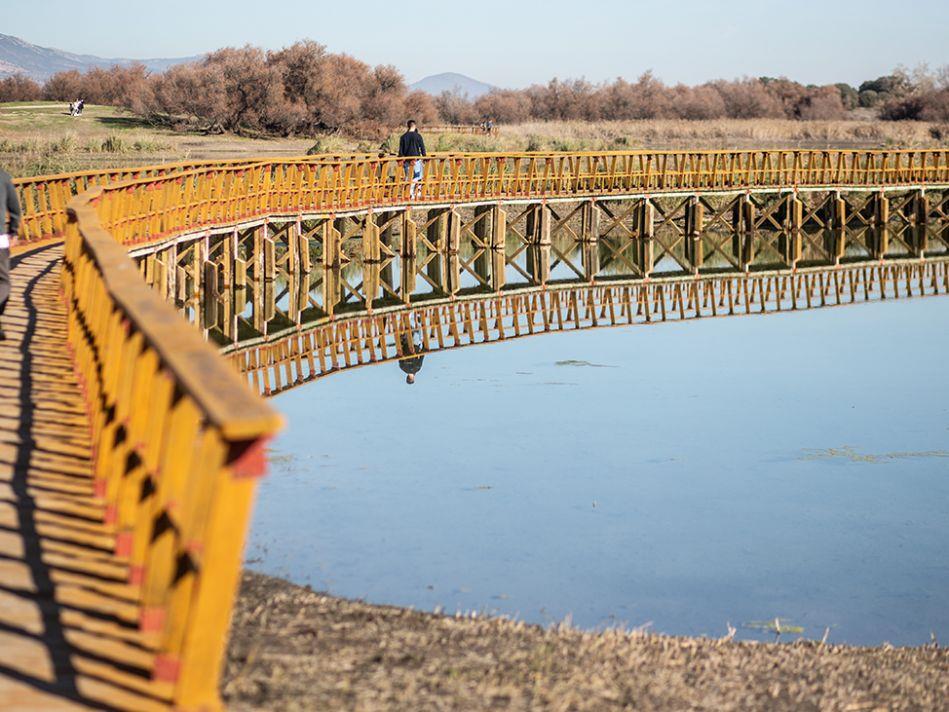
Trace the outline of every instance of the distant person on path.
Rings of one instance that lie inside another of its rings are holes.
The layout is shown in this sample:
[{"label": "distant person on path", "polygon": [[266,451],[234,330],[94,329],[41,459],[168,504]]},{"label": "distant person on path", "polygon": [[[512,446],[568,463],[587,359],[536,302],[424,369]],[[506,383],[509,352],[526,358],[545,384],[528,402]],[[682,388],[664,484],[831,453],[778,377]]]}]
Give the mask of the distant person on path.
[{"label": "distant person on path", "polygon": [[406,383],[410,385],[414,384],[415,380],[415,375],[421,370],[424,358],[423,354],[419,353],[421,349],[421,344],[416,345],[414,339],[414,334],[410,332],[406,332],[401,335],[400,339],[403,355],[399,361],[399,367],[406,375]]},{"label": "distant person on path", "polygon": [[[10,294],[10,248],[16,244],[21,216],[21,209],[17,194],[11,178],[6,172],[0,169],[0,317],[3,313]],[[5,340],[5,335],[0,324],[0,341]]]},{"label": "distant person on path", "polygon": [[77,103],[77,115],[82,115],[84,107],[84,99],[80,98]]},{"label": "distant person on path", "polygon": [[417,123],[411,119],[407,123],[407,131],[400,137],[399,148],[399,157],[413,157],[419,160],[406,161],[404,165],[405,178],[407,182],[411,178],[410,198],[415,200],[418,184],[423,178],[423,161],[419,158],[427,156],[423,138],[417,129]]}]

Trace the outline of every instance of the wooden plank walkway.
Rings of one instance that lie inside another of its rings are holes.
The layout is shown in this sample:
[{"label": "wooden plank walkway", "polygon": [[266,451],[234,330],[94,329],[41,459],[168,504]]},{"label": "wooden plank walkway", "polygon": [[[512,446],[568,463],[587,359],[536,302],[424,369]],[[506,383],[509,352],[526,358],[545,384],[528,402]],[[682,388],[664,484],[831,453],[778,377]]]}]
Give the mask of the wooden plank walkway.
[{"label": "wooden plank walkway", "polygon": [[86,409],[66,345],[66,316],[60,291],[61,245],[12,259],[12,294],[2,323],[8,339],[0,344],[0,613],[0,710],[120,709],[164,710],[170,691],[149,680],[154,655],[138,630],[138,611],[132,587],[127,584],[127,567],[113,556],[113,539],[103,524],[103,508],[94,500]]}]

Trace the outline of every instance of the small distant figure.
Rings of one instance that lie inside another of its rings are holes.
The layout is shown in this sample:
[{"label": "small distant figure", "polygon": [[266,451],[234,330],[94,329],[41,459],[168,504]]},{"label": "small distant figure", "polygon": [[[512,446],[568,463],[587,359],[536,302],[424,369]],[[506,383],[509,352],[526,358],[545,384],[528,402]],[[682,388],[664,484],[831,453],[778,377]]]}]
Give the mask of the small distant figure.
[{"label": "small distant figure", "polygon": [[483,118],[479,125],[480,128],[483,133],[488,133],[487,123],[488,122],[484,119]]},{"label": "small distant figure", "polygon": [[406,375],[406,384],[411,385],[415,383],[415,377],[422,367],[424,356],[421,352],[421,344],[416,345],[413,335],[408,333],[403,333],[400,338],[403,354],[408,354],[399,359],[399,367]]},{"label": "small distant figure", "polygon": [[77,115],[81,116],[83,112],[84,108],[84,99],[80,98],[77,103]]},{"label": "small distant figure", "polygon": [[69,107],[68,108],[70,117],[75,117],[77,114],[77,102],[74,101],[69,103]]},{"label": "small distant figure", "polygon": [[421,158],[427,155],[423,139],[417,128],[415,120],[408,120],[407,125],[407,131],[400,137],[399,148],[399,157],[416,158],[412,161],[406,161],[404,165],[405,178],[408,182],[411,176],[410,198],[414,200],[418,192],[419,184],[423,177],[424,165]]},{"label": "small distant figure", "polygon": [[491,134],[493,131],[494,127],[494,123],[492,119],[488,119],[486,123],[486,133]]},{"label": "small distant figure", "polygon": [[[0,317],[3,313],[10,294],[10,248],[16,245],[17,241],[21,217],[21,207],[11,177],[0,168]],[[0,323],[0,342],[6,338]]]}]

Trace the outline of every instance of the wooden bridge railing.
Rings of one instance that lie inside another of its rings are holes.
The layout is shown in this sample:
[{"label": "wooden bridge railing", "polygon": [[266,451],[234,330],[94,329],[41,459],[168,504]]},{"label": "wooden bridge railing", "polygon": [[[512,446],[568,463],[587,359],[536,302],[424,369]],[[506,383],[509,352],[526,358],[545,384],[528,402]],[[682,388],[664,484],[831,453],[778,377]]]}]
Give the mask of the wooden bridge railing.
[{"label": "wooden bridge railing", "polygon": [[949,150],[922,151],[747,151],[436,155],[424,159],[424,177],[416,186],[406,174],[407,159],[371,158],[319,162],[290,160],[190,171],[165,178],[145,179],[109,185],[104,189],[97,208],[104,227],[122,244],[133,245],[215,225],[231,224],[265,215],[292,215],[341,212],[414,205],[615,196],[669,192],[695,192],[865,187],[949,185]]},{"label": "wooden bridge railing", "polygon": [[154,679],[167,688],[176,709],[218,708],[218,678],[256,478],[265,468],[265,443],[279,428],[280,418],[243,384],[217,353],[155,292],[146,287],[124,248],[100,227],[98,215],[91,205],[104,191],[99,186],[74,199],[70,206],[63,279],[69,315],[68,338],[90,411],[96,493],[106,502],[107,521],[116,533],[116,555],[130,563],[131,583],[137,587],[141,613],[140,628],[155,648]]},{"label": "wooden bridge railing", "polygon": [[[94,187],[137,180],[153,180],[166,176],[200,169],[247,165],[264,162],[262,158],[178,162],[141,167],[83,171],[66,174],[14,179],[23,212],[23,217],[19,238],[24,247],[59,241],[64,237],[67,220],[67,206],[72,198]],[[331,156],[315,156],[309,161],[338,160],[363,158],[366,154]]]}]

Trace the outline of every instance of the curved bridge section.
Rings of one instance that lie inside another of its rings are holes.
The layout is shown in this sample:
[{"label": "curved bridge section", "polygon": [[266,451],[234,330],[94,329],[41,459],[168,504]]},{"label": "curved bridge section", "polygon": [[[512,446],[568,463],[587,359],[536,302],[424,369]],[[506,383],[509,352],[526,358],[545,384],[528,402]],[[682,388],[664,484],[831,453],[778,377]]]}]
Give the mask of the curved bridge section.
[{"label": "curved bridge section", "polygon": [[[264,471],[266,442],[280,421],[218,352],[176,312],[175,305],[220,322],[218,298],[225,289],[251,289],[264,295],[283,273],[322,279],[342,295],[345,269],[361,269],[364,297],[351,316],[335,312],[338,299],[323,300],[323,328],[265,345],[255,358],[240,352],[245,374],[290,367],[291,375],[262,389],[271,392],[353,360],[364,362],[397,356],[400,332],[423,325],[428,349],[551,329],[766,308],[831,297],[824,286],[834,280],[837,295],[885,295],[902,286],[932,293],[945,291],[944,232],[931,226],[946,218],[949,156],[946,151],[746,151],[440,155],[424,159],[424,179],[413,183],[402,159],[358,157],[173,166],[122,173],[73,175],[20,183],[26,206],[26,249],[66,237],[61,282],[66,300],[60,326],[45,330],[42,344],[34,326],[17,334],[30,370],[69,349],[76,379],[63,379],[42,404],[27,392],[22,402],[47,408],[28,423],[48,428],[62,402],[87,413],[72,425],[74,484],[59,469],[49,481],[49,463],[21,457],[11,469],[24,553],[33,586],[20,592],[41,607],[54,637],[23,633],[33,646],[41,639],[53,655],[52,680],[39,680],[0,657],[0,685],[29,678],[47,705],[54,696],[124,708],[217,708],[217,683],[255,477]],[[48,301],[58,248],[45,248],[20,261],[42,272]],[[400,290],[382,273],[395,258],[409,265]],[[434,286],[427,305],[412,302],[418,275]],[[569,263],[585,285],[558,285],[558,270]],[[52,486],[57,495],[41,508],[33,491]],[[91,555],[53,563],[62,548]],[[578,261],[564,239],[585,245]],[[0,605],[8,629],[16,616]],[[482,294],[465,293],[472,279]],[[302,307],[291,326],[302,329]]]}]

